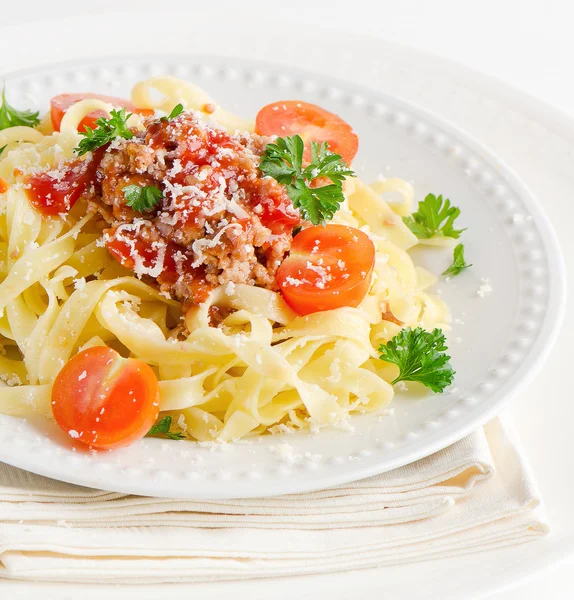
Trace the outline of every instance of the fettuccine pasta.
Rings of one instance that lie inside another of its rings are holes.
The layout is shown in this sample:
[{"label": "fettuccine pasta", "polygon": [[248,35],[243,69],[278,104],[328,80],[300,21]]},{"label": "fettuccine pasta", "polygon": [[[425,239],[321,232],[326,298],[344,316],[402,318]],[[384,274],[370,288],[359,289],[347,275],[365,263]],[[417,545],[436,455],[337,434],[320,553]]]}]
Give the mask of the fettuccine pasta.
[{"label": "fettuccine pasta", "polygon": [[[108,116],[113,104],[95,98],[75,103],[65,114],[57,131],[20,126],[0,131],[0,181],[3,185],[0,201],[0,412],[21,417],[34,413],[51,417],[51,388],[62,367],[81,350],[102,345],[149,364],[158,378],[160,416],[172,416],[172,431],[195,441],[230,441],[248,436],[347,425],[350,415],[382,411],[392,401],[396,366],[380,360],[378,349],[404,328],[447,329],[449,317],[444,301],[429,291],[437,278],[413,263],[408,251],[420,242],[402,219],[413,212],[414,189],[408,182],[395,178],[368,184],[357,178],[347,178],[344,185],[345,200],[331,222],[351,226],[367,234],[375,246],[374,270],[367,294],[359,305],[298,315],[277,290],[245,283],[212,286],[203,302],[182,308],[182,302],[155,286],[148,275],[141,278],[113,258],[102,240],[102,222],[82,197],[68,212],[45,216],[33,206],[26,192],[25,177],[57,168],[59,164],[76,158],[74,151],[83,139],[77,130],[84,117],[97,110]],[[229,132],[254,130],[254,124],[225,111],[199,87],[171,77],[157,77],[135,84],[131,97],[134,106],[168,113],[179,104],[221,124]],[[134,113],[127,124],[136,130],[144,128],[144,117]],[[220,323],[213,323],[213,309],[222,315]],[[388,196],[401,200],[387,203]]]}]

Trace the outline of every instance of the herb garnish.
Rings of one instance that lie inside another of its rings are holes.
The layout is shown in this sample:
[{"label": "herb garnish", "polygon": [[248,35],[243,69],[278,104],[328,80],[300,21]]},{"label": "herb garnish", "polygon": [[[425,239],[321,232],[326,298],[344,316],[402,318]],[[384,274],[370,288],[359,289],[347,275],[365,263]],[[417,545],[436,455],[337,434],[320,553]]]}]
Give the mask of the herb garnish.
[{"label": "herb garnish", "polygon": [[128,127],[127,120],[131,117],[131,113],[126,114],[126,108],[120,110],[112,109],[110,112],[110,118],[108,119],[102,117],[97,119],[95,129],[86,126],[84,131],[79,132],[83,137],[75,151],[79,157],[109,143],[114,139],[120,137],[126,139],[131,139],[134,135]]},{"label": "herb garnish", "polygon": [[181,103],[176,105],[168,116],[164,116],[160,118],[160,121],[162,121],[166,122],[175,118],[181,114],[184,110],[184,108],[182,104]]},{"label": "herb garnish", "polygon": [[144,212],[152,210],[160,201],[163,197],[162,191],[156,187],[152,185],[142,187],[137,185],[132,184],[122,188],[122,191],[126,199],[126,204],[134,210],[140,212]]},{"label": "herb garnish", "polygon": [[401,381],[416,381],[440,394],[446,387],[452,383],[455,372],[449,363],[450,357],[445,352],[447,348],[442,330],[437,328],[430,332],[425,331],[421,326],[414,329],[408,328],[402,330],[386,344],[379,347],[380,359],[395,364],[399,367],[399,375],[391,384],[395,384]]},{"label": "herb garnish", "polygon": [[427,239],[437,236],[459,238],[464,229],[458,230],[454,229],[454,222],[460,213],[460,209],[451,205],[449,199],[443,200],[442,195],[436,196],[432,194],[428,194],[423,201],[419,202],[417,211],[407,217],[403,217],[403,221],[416,236],[420,239]]},{"label": "herb garnish", "polygon": [[464,270],[472,266],[472,264],[466,264],[464,256],[464,244],[459,244],[454,248],[453,255],[453,263],[449,266],[450,267],[441,274],[444,276],[455,276],[459,274]]},{"label": "herb garnish", "polygon": [[180,440],[185,439],[185,435],[179,432],[175,433],[170,431],[172,420],[172,416],[166,416],[152,426],[147,435],[164,435],[170,439],[176,440]]},{"label": "herb garnish", "polygon": [[39,122],[39,112],[33,112],[29,110],[19,111],[8,104],[5,97],[5,88],[4,88],[1,95],[2,103],[0,106],[0,130],[6,129],[11,127],[22,126],[35,127]]},{"label": "herb garnish", "polygon": [[[285,138],[277,138],[276,142],[267,145],[259,166],[260,170],[266,175],[270,176],[286,187],[287,192],[295,207],[300,209],[303,218],[317,225],[322,224],[331,219],[344,199],[342,182],[346,177],[353,176],[354,172],[343,162],[341,156],[330,151],[326,142],[311,142],[311,163],[303,169],[303,157],[305,146],[302,138],[298,135]],[[319,187],[309,187],[313,182],[321,178],[328,178],[333,183]]]}]

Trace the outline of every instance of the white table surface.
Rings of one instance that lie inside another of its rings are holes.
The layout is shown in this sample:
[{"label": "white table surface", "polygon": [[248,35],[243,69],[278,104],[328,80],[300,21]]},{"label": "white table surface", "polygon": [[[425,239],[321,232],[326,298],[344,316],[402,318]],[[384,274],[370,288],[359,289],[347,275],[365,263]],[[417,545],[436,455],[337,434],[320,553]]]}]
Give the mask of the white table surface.
[{"label": "white table surface", "polygon": [[[482,0],[479,4],[455,0],[374,0],[332,1],[295,0],[285,3],[246,0],[240,8],[237,1],[217,0],[220,10],[267,12],[277,19],[300,20],[308,24],[317,23],[322,29],[331,28],[378,37],[451,59],[498,78],[574,115],[574,82],[572,60],[574,53],[574,37],[572,33],[573,6],[565,0]],[[527,398],[512,404],[511,410],[544,493],[546,487],[544,463],[537,461],[536,446],[539,430],[553,418],[560,418],[559,405],[550,401],[555,397],[565,398],[563,374],[568,364],[559,350],[554,352],[551,368],[547,369],[544,384],[539,377]],[[129,22],[114,23],[113,10],[157,11],[161,2],[146,0],[120,7],[116,0],[100,0],[96,3],[64,0],[50,3],[28,0],[25,7],[14,1],[2,3],[1,26],[19,25],[64,15],[85,15],[88,29],[90,13],[108,13],[111,24],[119,25],[118,30],[129,31]],[[514,588],[489,596],[497,600],[565,599],[574,597],[573,558],[567,558],[561,564]],[[169,11],[183,10],[192,18],[195,11],[201,11],[205,0],[169,0]],[[3,592],[0,584],[0,598],[42,597],[41,588],[29,589],[29,597],[23,587],[17,589],[11,585]],[[360,580],[373,581],[373,594],[359,597],[381,599],[380,572],[371,570],[359,573]],[[557,458],[572,450],[563,436],[552,441]],[[537,408],[540,396],[547,406],[548,419],[540,421],[541,412]],[[9,70],[9,57],[0,55],[0,71]],[[97,44],[97,33],[93,32],[86,38]],[[568,229],[560,227],[564,245]],[[329,590],[331,598],[339,598],[333,590]],[[551,439],[551,432],[546,431],[544,439]],[[560,490],[553,489],[551,493],[560,496]],[[46,594],[47,598],[68,598]],[[332,579],[335,588],[338,575]]]}]

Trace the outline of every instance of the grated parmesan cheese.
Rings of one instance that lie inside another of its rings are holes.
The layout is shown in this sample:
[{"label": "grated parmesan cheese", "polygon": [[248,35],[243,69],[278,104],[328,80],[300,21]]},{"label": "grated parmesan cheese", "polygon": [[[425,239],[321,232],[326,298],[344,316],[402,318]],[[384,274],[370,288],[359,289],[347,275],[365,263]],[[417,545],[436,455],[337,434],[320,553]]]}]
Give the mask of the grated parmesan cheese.
[{"label": "grated parmesan cheese", "polygon": [[489,279],[485,278],[481,278],[481,285],[477,291],[477,295],[482,298],[483,298],[487,295],[493,291],[493,289],[490,284]]}]

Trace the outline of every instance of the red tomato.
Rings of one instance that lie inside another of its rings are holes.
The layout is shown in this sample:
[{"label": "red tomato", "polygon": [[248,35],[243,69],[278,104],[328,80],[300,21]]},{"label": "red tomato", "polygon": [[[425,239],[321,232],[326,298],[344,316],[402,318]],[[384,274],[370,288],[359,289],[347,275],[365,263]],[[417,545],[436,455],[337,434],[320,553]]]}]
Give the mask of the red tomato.
[{"label": "red tomato", "polygon": [[283,137],[297,134],[302,137],[306,145],[304,159],[309,163],[311,158],[310,149],[310,141],[327,142],[329,150],[340,155],[347,164],[351,163],[358,150],[358,137],[349,124],[336,115],[318,106],[302,101],[281,101],[264,106],[258,113],[256,118],[255,131],[261,135],[276,135]]},{"label": "red tomato", "polygon": [[97,169],[103,154],[103,149],[97,149],[90,158],[82,159],[75,159],[67,162],[57,169],[56,173],[43,171],[32,175],[27,178],[25,191],[31,204],[45,216],[67,213],[74,205],[84,192],[87,187],[95,178]]},{"label": "red tomato", "polygon": [[347,306],[357,307],[369,291],[375,258],[374,244],[366,234],[353,227],[332,224],[304,229],[294,238],[289,255],[280,266],[277,273],[277,280],[282,294],[286,302],[300,315]]},{"label": "red tomato", "polygon": [[[90,93],[83,93],[79,94],[63,94],[53,97],[50,102],[51,110],[51,119],[52,125],[55,131],[59,131],[62,119],[67,110],[74,104],[85,99],[98,99],[113,105],[114,107],[121,108],[126,107],[129,112],[136,113],[145,116],[153,115],[154,111],[150,109],[142,109],[138,108],[129,101],[124,99],[108,96]],[[96,120],[101,117],[107,117],[106,111],[94,111],[85,117],[78,126],[78,131],[83,131],[87,125],[93,129],[96,127]]]},{"label": "red tomato", "polygon": [[52,391],[52,409],[54,417],[60,427],[73,438],[96,448],[109,449],[128,445],[145,436],[157,419],[159,410],[157,377],[146,363],[132,358],[124,359],[115,350],[105,347],[93,347],[79,353],[66,363],[55,379]]}]

